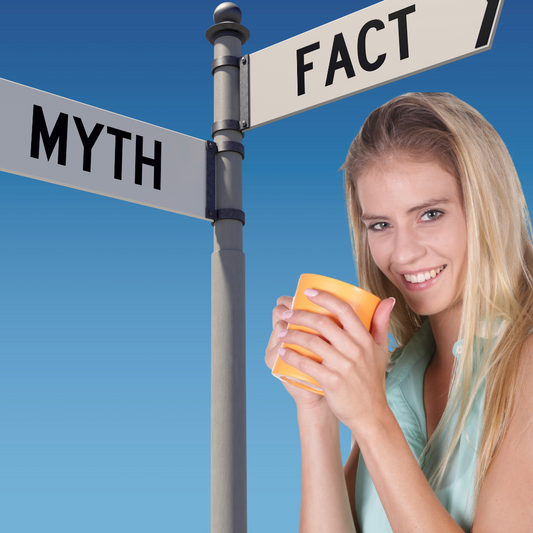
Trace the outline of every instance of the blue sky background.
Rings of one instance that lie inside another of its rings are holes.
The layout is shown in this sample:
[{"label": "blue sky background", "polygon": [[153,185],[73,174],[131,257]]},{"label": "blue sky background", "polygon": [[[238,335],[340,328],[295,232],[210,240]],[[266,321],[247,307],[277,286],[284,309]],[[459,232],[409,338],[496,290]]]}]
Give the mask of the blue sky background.
[{"label": "blue sky background", "polygon": [[[0,531],[8,533],[75,533],[209,531],[210,493],[210,259],[213,227],[207,222],[0,172]],[[245,248],[247,269],[248,515],[249,532],[297,531],[300,490],[300,451],[294,404],[263,363],[264,351],[271,327],[271,310],[279,295],[292,293],[301,272],[314,272],[356,283],[339,168],[351,141],[369,112],[394,96],[409,91],[449,91],[476,107],[499,131],[515,161],[529,204],[533,206],[532,122],[533,43],[531,28],[533,5],[525,0],[506,0],[491,50],[246,133],[244,171]],[[0,77],[203,139],[209,138],[212,119],[212,46],[203,38],[218,2],[95,0],[91,2],[18,0],[2,6]],[[373,4],[368,0],[316,2],[240,0],[244,23],[252,34],[242,53],[253,52]],[[343,453],[348,453],[349,434],[343,429]]]}]

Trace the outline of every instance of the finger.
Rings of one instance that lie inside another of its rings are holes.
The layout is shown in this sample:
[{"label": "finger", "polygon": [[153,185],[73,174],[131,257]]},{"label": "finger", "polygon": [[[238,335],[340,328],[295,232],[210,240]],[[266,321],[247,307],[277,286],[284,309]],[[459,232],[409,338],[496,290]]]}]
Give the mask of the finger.
[{"label": "finger", "polygon": [[337,317],[344,330],[348,331],[353,336],[368,334],[366,328],[353,309],[348,303],[333,295],[325,291],[318,291],[314,289],[307,289],[304,293],[310,301],[322,307]]},{"label": "finger", "polygon": [[283,320],[295,326],[303,326],[319,333],[322,337],[335,346],[340,350],[344,347],[347,341],[347,335],[338,324],[333,321],[330,317],[312,312],[299,310],[287,311],[282,315]]},{"label": "finger", "polygon": [[287,296],[280,296],[277,301],[277,305],[283,305],[290,309],[292,306],[293,301],[293,297]]},{"label": "finger", "polygon": [[282,317],[283,313],[290,309],[292,305],[292,298],[287,296],[283,296],[278,298],[276,307],[273,309],[272,318],[272,328]]},{"label": "finger", "polygon": [[328,368],[308,357],[303,356],[288,348],[282,347],[284,348],[279,348],[278,353],[284,362],[310,376],[323,386],[323,384],[329,381],[329,378],[332,373]]},{"label": "finger", "polygon": [[267,349],[265,353],[265,363],[270,370],[272,370],[278,356],[279,349],[283,346],[281,341],[275,344],[274,344],[268,348]]},{"label": "finger", "polygon": [[288,325],[286,321],[280,320],[274,324],[273,330],[269,339],[268,344],[266,350],[267,351],[274,345],[279,343],[280,342],[279,335],[280,330],[282,330],[287,329]]},{"label": "finger", "polygon": [[372,321],[371,332],[375,342],[388,354],[389,345],[389,341],[388,337],[390,317],[391,313],[396,301],[394,298],[387,298],[381,302],[376,309]]},{"label": "finger", "polygon": [[279,332],[279,338],[286,345],[296,345],[305,349],[311,352],[322,359],[324,364],[330,367],[334,367],[340,363],[340,361],[343,357],[329,342],[318,335],[297,330],[291,329],[281,329]]},{"label": "finger", "polygon": [[283,320],[283,314],[290,309],[282,305],[278,305],[273,309],[272,318],[272,327],[274,328],[275,324],[281,320]]}]

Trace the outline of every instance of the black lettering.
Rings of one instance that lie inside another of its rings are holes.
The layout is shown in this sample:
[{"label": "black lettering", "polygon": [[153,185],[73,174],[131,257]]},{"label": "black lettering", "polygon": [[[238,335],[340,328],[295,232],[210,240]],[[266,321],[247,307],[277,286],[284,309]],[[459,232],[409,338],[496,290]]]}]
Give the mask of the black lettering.
[{"label": "black lettering", "polygon": [[143,165],[148,165],[154,167],[154,189],[161,190],[161,167],[162,145],[161,141],[154,141],[154,158],[149,158],[143,155],[143,136],[136,135],[136,142],[135,167],[135,184],[142,185],[142,169]]},{"label": "black lettering", "polygon": [[[344,68],[348,79],[355,76],[355,72],[350,58],[344,38],[342,33],[339,34],[335,35],[332,48],[328,70],[325,86],[330,86],[333,82],[336,69]],[[340,53],[341,60],[337,60]]]},{"label": "black lettering", "polygon": [[476,44],[475,49],[479,48],[483,46],[487,45],[490,35],[495,19],[499,2],[499,0],[487,0],[488,5],[487,6],[482,23]]},{"label": "black lettering", "polygon": [[300,49],[296,50],[297,58],[297,92],[298,96],[305,94],[305,73],[313,68],[313,64],[312,62],[304,64],[304,55],[320,48],[320,44],[321,43],[317,42],[310,45]]},{"label": "black lettering", "polygon": [[386,54],[379,55],[375,62],[371,63],[368,60],[366,53],[366,36],[371,27],[378,31],[384,29],[384,23],[380,20],[376,19],[368,22],[362,27],[358,37],[358,59],[361,67],[366,71],[375,71],[385,62]]},{"label": "black lettering", "polygon": [[120,180],[122,179],[122,170],[123,148],[123,139],[131,140],[131,133],[111,127],[107,127],[107,133],[115,136],[115,149],[114,172],[114,178]]},{"label": "black lettering", "polygon": [[39,159],[40,139],[42,139],[48,161],[49,161],[56,145],[59,143],[58,152],[58,164],[66,166],[67,144],[68,120],[68,115],[64,113],[60,113],[51,133],[49,135],[45,119],[43,110],[41,106],[33,105],[33,112],[31,142],[31,149],[30,154],[32,158]]},{"label": "black lettering", "polygon": [[89,172],[91,171],[91,161],[92,149],[95,143],[104,127],[104,125],[97,123],[94,127],[90,135],[88,137],[82,121],[80,117],[73,117],[81,140],[84,148],[83,159],[83,170]]},{"label": "black lettering", "polygon": [[408,43],[407,22],[407,15],[415,12],[415,5],[413,5],[400,10],[393,13],[388,16],[389,21],[398,20],[399,39],[400,61],[409,57]]}]

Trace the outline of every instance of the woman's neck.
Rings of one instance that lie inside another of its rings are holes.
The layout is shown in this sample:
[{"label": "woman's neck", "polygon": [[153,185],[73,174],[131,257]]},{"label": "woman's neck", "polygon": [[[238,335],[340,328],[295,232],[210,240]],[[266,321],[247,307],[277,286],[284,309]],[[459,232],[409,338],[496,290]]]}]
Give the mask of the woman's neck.
[{"label": "woman's neck", "polygon": [[453,361],[453,354],[452,352],[454,344],[458,341],[461,319],[461,306],[457,305],[438,314],[429,317],[430,322],[436,346],[436,350],[434,355],[434,359],[441,360],[441,362],[448,361]]},{"label": "woman's neck", "polygon": [[426,420],[427,439],[429,440],[438,425],[447,405],[455,360],[453,353],[453,347],[458,339],[461,316],[461,307],[457,309],[450,309],[440,314],[429,317],[436,345],[435,352],[426,369],[424,376],[423,397]]}]

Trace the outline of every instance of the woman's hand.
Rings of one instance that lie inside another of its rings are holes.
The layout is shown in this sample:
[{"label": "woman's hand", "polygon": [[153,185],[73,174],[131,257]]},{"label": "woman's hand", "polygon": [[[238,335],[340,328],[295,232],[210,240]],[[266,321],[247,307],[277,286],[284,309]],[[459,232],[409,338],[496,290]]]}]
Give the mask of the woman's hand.
[{"label": "woman's hand", "polygon": [[[287,328],[288,324],[282,317],[284,313],[290,311],[292,304],[292,297],[286,296],[281,296],[277,301],[277,305],[273,310],[272,318],[273,330],[269,340],[265,355],[265,361],[268,367],[272,370],[282,344],[285,340],[279,337],[279,332]],[[324,396],[308,391],[287,383],[283,382],[284,386],[294,399],[298,408],[304,408],[327,407],[327,403],[324,399]]]},{"label": "woman's hand", "polygon": [[[328,404],[334,414],[357,435],[357,429],[365,426],[366,422],[375,421],[384,409],[388,409],[385,391],[385,374],[388,355],[388,333],[389,317],[395,302],[391,297],[381,302],[375,312],[372,323],[372,335],[368,332],[352,308],[347,303],[326,292],[307,289],[305,293],[310,300],[337,316],[342,326],[340,327],[328,317],[307,311],[290,311],[287,306],[288,300],[281,300],[275,310],[275,317],[280,316],[281,320],[277,320],[269,345],[270,353],[267,357],[275,359],[274,351],[278,348],[281,356],[286,363],[297,368],[317,380],[323,389]],[[306,348],[323,359],[322,364],[318,363],[287,348],[281,349],[281,344],[275,342],[276,331],[281,341]],[[295,330],[288,330],[285,324],[292,324],[306,326],[318,332],[320,336]]]}]

